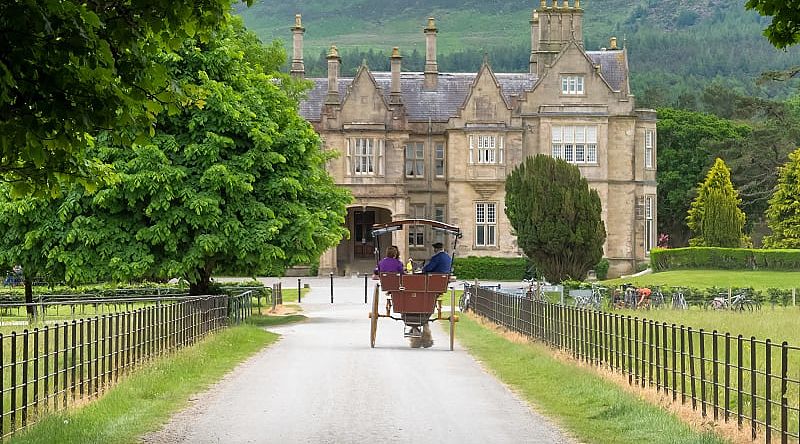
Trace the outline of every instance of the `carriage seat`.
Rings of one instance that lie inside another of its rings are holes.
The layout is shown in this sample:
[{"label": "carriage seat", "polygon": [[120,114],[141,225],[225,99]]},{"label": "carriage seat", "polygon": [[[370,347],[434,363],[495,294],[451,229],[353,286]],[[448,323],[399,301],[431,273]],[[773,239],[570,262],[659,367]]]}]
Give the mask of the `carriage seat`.
[{"label": "carriage seat", "polygon": [[392,293],[397,291],[428,292],[439,294],[446,292],[450,278],[450,274],[442,273],[416,274],[406,274],[387,272],[380,272],[380,279],[382,290]]}]

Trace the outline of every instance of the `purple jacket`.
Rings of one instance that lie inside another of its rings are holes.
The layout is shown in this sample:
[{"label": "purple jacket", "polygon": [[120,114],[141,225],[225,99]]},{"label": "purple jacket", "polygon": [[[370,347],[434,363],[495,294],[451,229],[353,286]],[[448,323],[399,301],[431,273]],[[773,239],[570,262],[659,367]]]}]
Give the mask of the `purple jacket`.
[{"label": "purple jacket", "polygon": [[387,257],[382,258],[375,269],[375,273],[382,272],[403,272],[404,268],[402,262],[395,258]]}]

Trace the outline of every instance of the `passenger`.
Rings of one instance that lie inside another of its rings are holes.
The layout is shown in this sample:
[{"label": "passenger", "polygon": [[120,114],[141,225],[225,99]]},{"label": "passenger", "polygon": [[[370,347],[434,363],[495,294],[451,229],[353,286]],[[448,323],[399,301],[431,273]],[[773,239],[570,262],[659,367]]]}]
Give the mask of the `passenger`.
[{"label": "passenger", "polygon": [[437,242],[432,245],[434,249],[434,254],[422,270],[423,273],[445,273],[449,274],[451,271],[452,263],[452,259],[443,249],[443,245],[441,242]]},{"label": "passenger", "polygon": [[403,263],[399,259],[399,251],[397,246],[390,246],[387,250],[386,257],[380,260],[378,264],[374,270],[374,274],[377,274],[381,272],[391,272],[402,273],[404,268]]}]

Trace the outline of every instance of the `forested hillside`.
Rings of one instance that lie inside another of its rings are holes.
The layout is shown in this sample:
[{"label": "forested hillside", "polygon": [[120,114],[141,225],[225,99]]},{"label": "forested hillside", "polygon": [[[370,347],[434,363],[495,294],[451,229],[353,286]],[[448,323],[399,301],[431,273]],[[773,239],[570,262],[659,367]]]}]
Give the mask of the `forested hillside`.
[{"label": "forested hillside", "polygon": [[[440,69],[446,71],[475,72],[486,52],[495,71],[526,71],[528,58],[531,9],[540,3],[535,0],[462,0],[409,0],[392,2],[384,0],[261,0],[249,8],[238,8],[249,28],[255,31],[266,41],[280,39],[290,45],[294,13],[302,13],[305,29],[306,69],[310,76],[323,76],[325,71],[324,51],[332,42],[338,46],[343,57],[343,73],[351,75],[364,58],[373,69],[388,70],[388,55],[392,46],[399,46],[404,56],[404,70],[421,70],[424,60],[424,40],[422,30],[427,16],[436,16],[439,29],[438,43]],[[761,34],[769,21],[744,8],[744,0],[583,0],[580,5],[585,9],[584,36],[587,49],[597,49],[608,45],[608,38],[615,35],[628,46],[632,76],[632,87],[641,104],[652,107],[669,105],[695,109],[702,108],[698,101],[699,92],[712,82],[736,89],[745,94],[769,98],[785,98],[796,90],[795,82],[757,85],[756,80],[762,72],[800,65],[800,50],[779,51],[773,48]]]}]

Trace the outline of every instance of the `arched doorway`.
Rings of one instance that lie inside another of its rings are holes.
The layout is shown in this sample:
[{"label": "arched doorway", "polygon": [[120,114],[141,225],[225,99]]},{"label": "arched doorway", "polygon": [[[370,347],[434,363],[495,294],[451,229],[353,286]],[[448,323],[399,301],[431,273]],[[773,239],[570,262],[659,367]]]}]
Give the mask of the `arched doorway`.
[{"label": "arched doorway", "polygon": [[383,208],[367,206],[355,206],[347,209],[346,225],[350,233],[350,238],[342,241],[337,248],[337,268],[340,275],[351,275],[357,273],[369,273],[375,268],[375,255],[374,251],[376,243],[372,233],[372,225],[378,223],[384,223],[392,221],[391,211]]}]

